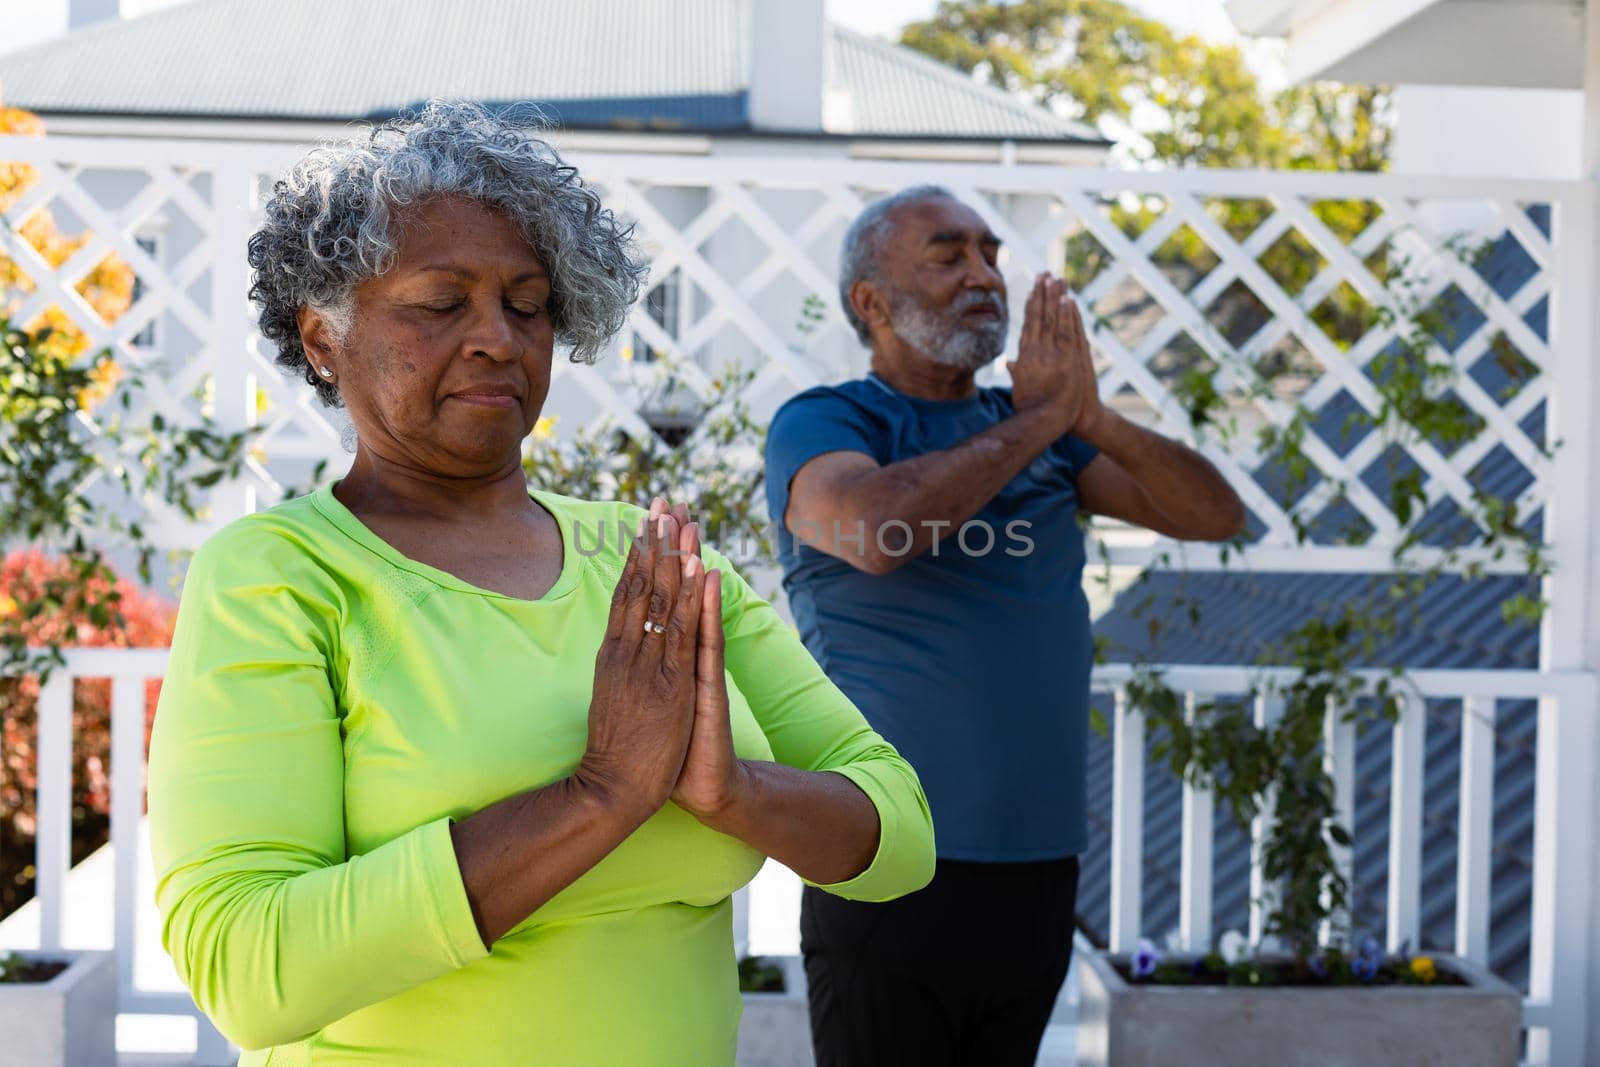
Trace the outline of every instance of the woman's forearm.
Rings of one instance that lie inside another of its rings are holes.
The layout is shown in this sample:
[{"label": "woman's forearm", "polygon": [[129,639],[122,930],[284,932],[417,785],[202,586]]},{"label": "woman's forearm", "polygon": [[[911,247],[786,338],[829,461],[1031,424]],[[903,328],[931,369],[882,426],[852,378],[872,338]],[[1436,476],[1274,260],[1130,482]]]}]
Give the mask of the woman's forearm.
[{"label": "woman's forearm", "polygon": [[814,772],[766,761],[739,760],[744,783],[733,802],[719,813],[700,815],[703,824],[742,841],[758,851],[781,862],[803,878],[822,886],[854,879],[871,864],[878,848],[880,827],[876,806],[856,784],[842,775],[826,771]]},{"label": "woman's forearm", "polygon": [[597,786],[569,777],[537,789],[509,797],[451,826],[451,835],[462,879],[480,936],[486,948],[608,855],[653,814],[620,797],[609,795]]}]

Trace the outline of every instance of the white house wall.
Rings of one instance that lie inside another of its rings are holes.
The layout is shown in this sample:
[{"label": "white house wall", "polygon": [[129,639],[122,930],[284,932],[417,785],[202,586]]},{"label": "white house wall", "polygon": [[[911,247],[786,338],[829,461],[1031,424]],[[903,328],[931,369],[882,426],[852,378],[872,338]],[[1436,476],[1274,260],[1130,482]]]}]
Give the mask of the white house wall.
[{"label": "white house wall", "polygon": [[1582,91],[1407,84],[1396,87],[1395,100],[1398,118],[1392,168],[1395,173],[1423,175],[1440,174],[1468,177],[1573,179],[1581,172]]},{"label": "white house wall", "polygon": [[[1573,179],[1581,168],[1582,91],[1407,84],[1395,88],[1397,123],[1391,169],[1396,174],[1528,179]],[[1472,242],[1498,232],[1499,214],[1481,202],[1436,200],[1423,206],[1419,213],[1437,233],[1459,235]]]}]

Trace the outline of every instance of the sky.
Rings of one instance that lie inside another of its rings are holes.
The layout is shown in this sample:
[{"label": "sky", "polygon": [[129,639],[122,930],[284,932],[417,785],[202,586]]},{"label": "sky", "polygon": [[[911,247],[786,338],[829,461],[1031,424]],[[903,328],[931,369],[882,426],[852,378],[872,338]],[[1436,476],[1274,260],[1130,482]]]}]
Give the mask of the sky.
[{"label": "sky", "polygon": [[[67,19],[67,0],[0,0],[0,54],[47,40],[65,31]],[[893,36],[904,23],[929,16],[938,4],[932,0],[826,0],[828,13],[834,21],[869,34]],[[1130,0],[1133,6],[1178,28],[1214,39],[1233,39],[1235,34],[1224,10],[1223,0]],[[182,0],[121,0],[124,17],[132,17],[167,6]]]}]

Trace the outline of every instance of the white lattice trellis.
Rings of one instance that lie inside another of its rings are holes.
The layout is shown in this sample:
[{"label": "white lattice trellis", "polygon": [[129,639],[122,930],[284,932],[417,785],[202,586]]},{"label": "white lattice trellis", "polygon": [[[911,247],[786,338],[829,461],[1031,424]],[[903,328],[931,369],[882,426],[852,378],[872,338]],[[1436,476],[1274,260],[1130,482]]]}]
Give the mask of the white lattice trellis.
[{"label": "white lattice trellis", "polygon": [[[1258,568],[1365,569],[1385,564],[1403,525],[1364,475],[1393,447],[1423,472],[1424,508],[1449,502],[1473,514],[1473,470],[1500,447],[1528,472],[1517,512],[1537,513],[1549,489],[1553,466],[1545,442],[1524,427],[1550,395],[1551,345],[1527,319],[1556,293],[1556,242],[1527,213],[1536,204],[1559,217],[1574,190],[1562,183],[1431,181],[1374,176],[1207,172],[1133,174],[1081,169],[597,155],[577,161],[611,206],[633,221],[653,261],[653,285],[675,276],[678,312],[670,330],[641,301],[628,325],[645,347],[673,357],[678,389],[708,398],[713,374],[732,360],[756,365],[758,408],[815,383],[861,371],[865,359],[837,308],[835,263],[839,238],[852,216],[875,195],[912,183],[943,182],[975,208],[1005,241],[1014,304],[1038,269],[1059,268],[1063,241],[1087,234],[1107,259],[1079,297],[1096,309],[1128,287],[1144,294],[1152,321],[1138,338],[1121,338],[1115,322],[1094,324],[1103,394],[1139,418],[1205,450],[1238,490],[1262,528],[1247,561]],[[300,382],[283,378],[249,320],[242,253],[263,184],[297,155],[294,147],[9,138],[0,140],[0,155],[32,164],[40,178],[5,214],[13,228],[44,207],[78,220],[94,237],[62,267],[53,270],[16,233],[0,229],[0,241],[35,284],[17,308],[23,322],[57,304],[91,337],[133,363],[159,368],[166,386],[147,401],[169,418],[194,417],[210,381],[210,409],[226,427],[259,426],[249,486],[222,491],[217,520],[279,496],[289,464],[339,456],[340,425]],[[1482,423],[1480,433],[1446,455],[1425,439],[1394,441],[1373,432],[1344,452],[1310,432],[1301,446],[1316,468],[1310,491],[1290,503],[1278,498],[1261,476],[1266,461],[1251,434],[1196,437],[1171,380],[1151,364],[1174,345],[1189,344],[1214,365],[1215,382],[1247,425],[1286,428],[1297,401],[1315,413],[1340,396],[1376,413],[1383,403],[1369,366],[1402,333],[1405,308],[1370,267],[1373,255],[1403,256],[1422,280],[1413,307],[1452,294],[1470,304],[1478,322],[1451,352],[1440,345],[1431,357],[1457,366],[1453,392]],[[551,413],[587,405],[564,425],[590,425],[600,415],[635,433],[645,431],[643,368],[619,357],[622,341],[594,368],[558,365]],[[1475,240],[1516,244],[1528,267],[1514,291],[1501,294],[1440,235],[1430,215],[1473,207]],[[72,287],[110,252],[139,274],[143,296],[115,323],[104,322]],[[1343,286],[1385,314],[1355,342],[1342,345],[1313,320],[1315,309]],[[1469,373],[1498,338],[1512,345],[1534,372],[1510,399],[1492,397]],[[1315,360],[1317,374],[1295,398],[1273,392],[1254,369],[1264,355],[1288,343]],[[1293,294],[1263,267],[1262,255],[1291,234],[1322,261],[1310,281]],[[1358,546],[1296,536],[1342,496],[1372,531]],[[1215,264],[1185,288],[1164,271],[1157,252],[1180,231],[1199,240]],[[1265,321],[1246,340],[1229,341],[1211,308],[1224,294],[1241,286],[1265,311]],[[175,214],[193,226],[195,237],[158,263],[134,239],[141,224]],[[1348,244],[1325,226],[1313,206],[1331,199],[1371,204],[1376,219]],[[171,318],[196,343],[152,355],[129,344],[148,322]],[[1225,229],[1212,208],[1230,199],[1270,204],[1265,220],[1240,238]],[[1107,209],[1119,196],[1157,205],[1154,221],[1140,233],[1124,233]],[[827,308],[821,327],[800,335],[793,328],[800,303],[811,293]],[[1113,560],[1142,563],[1162,547],[1112,541]],[[1514,570],[1520,562],[1467,552],[1458,561]],[[1204,565],[1214,552],[1189,547],[1189,562]]]}]

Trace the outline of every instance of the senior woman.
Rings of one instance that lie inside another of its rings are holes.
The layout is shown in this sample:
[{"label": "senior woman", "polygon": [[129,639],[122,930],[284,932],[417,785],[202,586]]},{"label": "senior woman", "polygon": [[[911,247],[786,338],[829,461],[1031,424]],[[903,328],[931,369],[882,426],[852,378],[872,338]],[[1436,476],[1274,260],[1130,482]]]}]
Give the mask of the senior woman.
[{"label": "senior woman", "polygon": [[529,131],[470,105],[433,103],[421,115],[377,128],[367,140],[314,150],[275,188],[249,252],[262,328],[284,363],[350,417],[357,443],[349,473],[331,486],[230,524],[199,549],[188,576],[151,746],[150,813],[165,944],[197,1003],[253,1064],[506,1064],[711,1067],[733,1063],[739,1006],[729,898],[771,855],[812,883],[851,899],[884,900],[921,888],[932,874],[932,827],[917,776],[818,669],[791,630],[699,536],[684,508],[582,501],[525,484],[519,452],[547,397],[556,342],[586,362],[622,323],[644,272],[625,231],[552,149]]}]

